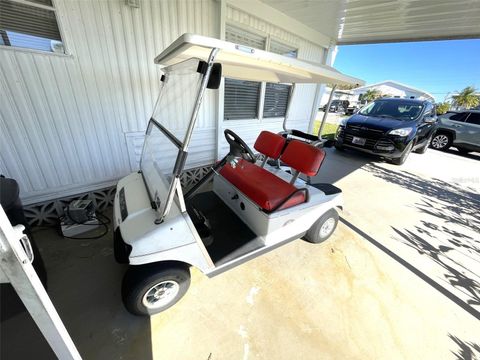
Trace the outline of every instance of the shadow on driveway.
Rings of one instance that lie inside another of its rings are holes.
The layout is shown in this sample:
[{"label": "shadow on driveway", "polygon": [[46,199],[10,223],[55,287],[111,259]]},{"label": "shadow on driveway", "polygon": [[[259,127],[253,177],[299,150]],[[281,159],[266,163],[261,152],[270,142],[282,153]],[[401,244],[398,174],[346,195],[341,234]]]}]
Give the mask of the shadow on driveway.
[{"label": "shadow on driveway", "polygon": [[[464,188],[454,183],[448,183],[439,179],[425,179],[405,171],[394,171],[371,163],[361,168],[377,177],[408,190],[416,192],[422,195],[420,200],[412,206],[422,214],[422,220],[414,226],[402,229],[392,226],[393,234],[393,239],[415,251],[420,257],[412,257],[394,252],[347,222],[348,225],[372,243],[467,311],[480,320],[480,278],[477,270],[480,266],[480,219],[478,215],[480,211],[480,196],[473,188]],[[432,269],[425,272],[419,269]]]},{"label": "shadow on driveway", "polygon": [[480,345],[472,342],[466,342],[451,334],[449,334],[449,338],[460,348],[456,352],[452,350],[452,352],[457,360],[471,360],[480,359]]}]

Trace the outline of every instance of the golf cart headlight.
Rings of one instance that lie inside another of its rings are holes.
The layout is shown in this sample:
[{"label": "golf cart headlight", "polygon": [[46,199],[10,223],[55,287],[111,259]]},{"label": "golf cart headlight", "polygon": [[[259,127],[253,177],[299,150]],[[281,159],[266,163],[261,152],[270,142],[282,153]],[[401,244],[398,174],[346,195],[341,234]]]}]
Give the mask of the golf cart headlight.
[{"label": "golf cart headlight", "polygon": [[403,128],[391,130],[389,133],[390,135],[407,136],[412,132],[413,128],[407,127],[409,128]]}]

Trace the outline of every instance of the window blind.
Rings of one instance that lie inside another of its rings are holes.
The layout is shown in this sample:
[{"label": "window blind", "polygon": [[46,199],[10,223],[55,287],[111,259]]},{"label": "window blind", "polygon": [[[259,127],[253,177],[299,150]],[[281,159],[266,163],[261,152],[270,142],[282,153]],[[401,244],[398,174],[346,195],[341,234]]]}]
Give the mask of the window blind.
[{"label": "window blind", "polygon": [[[15,37],[17,36],[24,41],[40,41],[38,38],[45,40],[54,40],[61,41],[61,38],[54,10],[52,10],[16,2],[11,0],[0,0],[0,29],[6,33],[10,40],[11,45],[15,47]],[[45,5],[52,5],[49,0],[36,0],[31,2]],[[23,47],[29,47],[28,45]]]},{"label": "window blind", "polygon": [[263,118],[281,117],[285,116],[289,97],[290,89],[290,85],[282,84],[268,83],[266,84],[263,114]]},{"label": "window blind", "polygon": [[[290,92],[290,85],[283,84],[266,83],[263,115],[264,118],[283,117],[286,115],[287,106]],[[270,40],[270,52],[276,53],[288,57],[296,58],[298,53],[297,49],[291,47],[274,40]]]},{"label": "window blind", "polygon": [[256,82],[230,79],[226,78],[225,80],[224,115],[224,120],[252,119],[257,118],[258,108],[258,101],[260,89],[260,83]]},{"label": "window blind", "polygon": [[286,45],[274,40],[271,40],[270,45],[270,52],[293,58],[297,58],[298,52],[298,50],[287,45]]},{"label": "window blind", "polygon": [[[258,82],[236,80],[225,78],[224,105],[224,120],[253,119],[257,118],[258,110],[258,104],[260,92],[260,83]],[[226,40],[235,43],[259,49],[265,49],[266,39],[261,36],[233,26],[228,25],[226,28]]]}]

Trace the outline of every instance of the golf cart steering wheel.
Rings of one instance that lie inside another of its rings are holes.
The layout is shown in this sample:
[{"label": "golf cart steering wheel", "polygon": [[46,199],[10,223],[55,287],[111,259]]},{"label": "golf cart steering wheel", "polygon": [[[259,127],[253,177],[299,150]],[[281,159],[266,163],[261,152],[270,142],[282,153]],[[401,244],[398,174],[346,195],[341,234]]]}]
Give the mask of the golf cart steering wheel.
[{"label": "golf cart steering wheel", "polygon": [[246,160],[253,163],[256,161],[256,157],[252,151],[246,143],[235,133],[229,129],[225,129],[224,132],[225,137],[230,146],[230,150],[229,154],[236,157],[241,157]]}]

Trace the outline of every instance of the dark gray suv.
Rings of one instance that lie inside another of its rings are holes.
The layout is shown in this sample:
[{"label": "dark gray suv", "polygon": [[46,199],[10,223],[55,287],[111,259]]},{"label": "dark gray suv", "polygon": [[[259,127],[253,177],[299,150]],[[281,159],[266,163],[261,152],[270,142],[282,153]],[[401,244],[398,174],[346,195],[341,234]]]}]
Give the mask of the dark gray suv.
[{"label": "dark gray suv", "polygon": [[480,110],[467,110],[459,112],[449,112],[438,117],[438,125],[437,130],[431,141],[431,147],[438,150],[446,150],[452,146],[457,148],[459,152],[466,154],[467,153],[477,151],[475,152],[480,152]]}]

